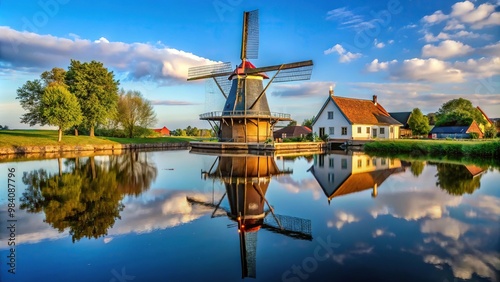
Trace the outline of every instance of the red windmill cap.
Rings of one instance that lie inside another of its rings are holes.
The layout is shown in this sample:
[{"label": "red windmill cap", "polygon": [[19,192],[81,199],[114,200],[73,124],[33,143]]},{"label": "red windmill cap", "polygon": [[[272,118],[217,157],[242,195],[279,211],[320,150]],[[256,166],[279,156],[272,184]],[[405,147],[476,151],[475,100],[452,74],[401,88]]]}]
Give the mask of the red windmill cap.
[{"label": "red windmill cap", "polygon": [[[254,69],[256,68],[252,63],[248,61],[244,61],[244,68],[243,66],[243,62],[239,65],[229,77],[228,79],[230,80],[236,75],[243,75],[244,73],[244,69]],[[269,77],[264,73],[256,73],[258,74],[253,74],[255,75],[263,77],[265,79],[269,79]]]}]

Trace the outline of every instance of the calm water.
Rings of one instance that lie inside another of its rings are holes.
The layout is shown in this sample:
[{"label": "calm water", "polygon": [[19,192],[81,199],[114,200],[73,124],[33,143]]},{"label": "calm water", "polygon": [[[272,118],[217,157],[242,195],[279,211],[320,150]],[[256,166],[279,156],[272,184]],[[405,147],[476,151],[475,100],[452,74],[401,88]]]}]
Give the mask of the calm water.
[{"label": "calm water", "polygon": [[[462,281],[498,281],[500,268],[500,170],[476,165],[404,161],[397,159],[370,157],[361,153],[317,155],[304,157],[226,156],[196,154],[185,151],[134,152],[122,155],[0,163],[0,219],[2,223],[1,238],[1,281],[239,281],[243,279],[253,281]],[[8,222],[8,169],[15,169],[16,192],[14,222]],[[9,265],[9,240],[13,236],[5,226],[15,223],[15,265]],[[16,274],[7,272],[14,266]]]}]

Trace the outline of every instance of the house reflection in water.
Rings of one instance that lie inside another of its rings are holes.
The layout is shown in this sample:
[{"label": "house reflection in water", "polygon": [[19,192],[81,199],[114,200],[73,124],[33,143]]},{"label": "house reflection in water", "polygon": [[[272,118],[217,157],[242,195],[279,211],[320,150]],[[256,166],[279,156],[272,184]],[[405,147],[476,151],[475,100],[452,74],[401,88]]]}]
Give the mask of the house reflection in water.
[{"label": "house reflection in water", "polygon": [[372,189],[372,197],[376,197],[378,193],[378,187],[392,174],[404,171],[405,169],[400,160],[381,157],[373,157],[360,152],[348,152],[340,151],[335,153],[315,156],[314,163],[309,170],[314,176],[322,188],[327,198],[329,205],[333,198],[370,189]]},{"label": "house reflection in water", "polygon": [[[209,170],[202,172],[203,178],[220,180],[224,185],[226,191],[218,202],[204,202],[197,199],[188,197],[187,200],[192,204],[198,204],[213,207],[212,217],[227,216],[236,223],[237,231],[239,236],[242,273],[242,278],[249,277],[256,278],[256,266],[257,234],[260,229],[264,229],[297,239],[312,240],[310,220],[275,214],[272,207],[265,197],[272,177],[292,173],[291,170],[279,169],[273,157],[269,156],[245,155],[220,155],[214,162]],[[223,201],[227,194],[229,208],[224,208]]]}]

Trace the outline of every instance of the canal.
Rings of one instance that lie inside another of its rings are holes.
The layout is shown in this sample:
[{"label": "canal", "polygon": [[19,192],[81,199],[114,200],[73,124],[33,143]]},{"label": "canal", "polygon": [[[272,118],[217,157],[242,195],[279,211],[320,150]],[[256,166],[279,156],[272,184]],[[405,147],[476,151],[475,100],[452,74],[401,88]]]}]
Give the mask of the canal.
[{"label": "canal", "polygon": [[338,152],[320,155],[290,156],[226,155],[178,151],[130,152],[119,155],[33,160],[19,160],[0,163],[0,189],[1,281],[243,281],[434,281],[498,281],[500,268],[500,172],[498,167],[468,163],[422,160],[411,160],[371,156],[358,152]]}]

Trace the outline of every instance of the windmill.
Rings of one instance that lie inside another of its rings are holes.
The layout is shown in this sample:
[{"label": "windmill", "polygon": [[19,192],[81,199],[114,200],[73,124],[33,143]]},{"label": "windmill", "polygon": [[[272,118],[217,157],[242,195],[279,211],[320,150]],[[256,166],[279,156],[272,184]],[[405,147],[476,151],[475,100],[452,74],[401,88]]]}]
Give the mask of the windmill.
[{"label": "windmill", "polygon": [[[263,229],[297,239],[306,240],[312,240],[310,220],[294,217],[275,214],[274,210],[267,200],[265,196],[272,176],[292,173],[289,169],[280,171],[275,162],[273,157],[269,156],[241,155],[217,156],[209,171],[201,172],[205,178],[220,180],[224,183],[226,191],[217,203],[202,201],[195,198],[187,197],[188,203],[206,206],[214,208],[212,217],[228,216],[235,223],[227,227],[237,226],[240,244],[240,255],[242,271],[242,277],[256,277],[256,267],[257,235],[259,230]],[[222,207],[222,203],[227,194],[229,208]],[[217,162],[217,167],[212,171]]]},{"label": "windmill", "polygon": [[[200,115],[200,119],[209,121],[212,128],[216,130],[220,141],[231,142],[243,142],[247,143],[254,142],[261,143],[272,137],[272,131],[275,124],[280,121],[288,121],[292,119],[289,114],[271,112],[267,101],[266,92],[271,83],[305,80],[310,79],[313,64],[312,60],[256,68],[248,59],[254,59],[258,58],[259,40],[259,24],[258,10],[244,12],[241,48],[240,63],[233,71],[230,62],[190,68],[188,74],[188,81],[212,78],[226,101],[222,111],[204,113]],[[275,72],[271,79],[265,72]],[[265,87],[263,81],[269,79]]]}]

